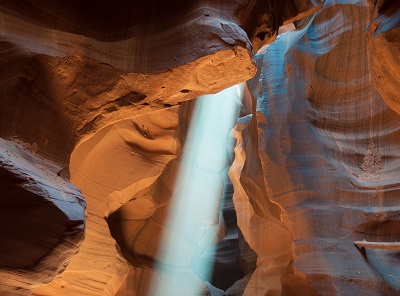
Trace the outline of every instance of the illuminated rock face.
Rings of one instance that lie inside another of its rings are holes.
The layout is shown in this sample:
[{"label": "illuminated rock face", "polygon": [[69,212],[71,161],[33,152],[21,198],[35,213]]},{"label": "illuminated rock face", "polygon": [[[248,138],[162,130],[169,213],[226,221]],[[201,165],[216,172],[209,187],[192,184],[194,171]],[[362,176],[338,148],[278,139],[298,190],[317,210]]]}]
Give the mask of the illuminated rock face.
[{"label": "illuminated rock face", "polygon": [[[234,15],[240,12],[247,16],[254,3],[221,2],[214,6],[201,1],[116,1],[111,5],[106,1],[19,1],[2,1],[0,14],[1,68],[8,70],[0,72],[0,138],[7,139],[15,136],[32,147],[32,154],[38,153],[44,158],[43,163],[52,160],[60,166],[54,173],[58,179],[68,178],[71,170],[71,180],[83,193],[88,204],[86,212],[87,222],[85,241],[76,260],[72,260],[66,272],[49,286],[39,288],[33,293],[43,295],[115,295],[128,273],[128,266],[124,258],[118,253],[115,242],[110,233],[119,240],[114,220],[105,220],[127,202],[120,212],[126,209],[133,194],[149,187],[163,171],[168,163],[180,153],[181,143],[177,135],[179,105],[200,95],[218,91],[248,79],[255,74],[251,45],[246,33],[239,26],[239,19]],[[32,288],[48,281],[61,272],[59,264],[67,261],[72,253],[67,252],[52,262],[52,272],[42,271],[36,267],[1,262],[1,268],[10,274],[17,273],[24,284],[14,282],[12,277],[2,277],[1,285],[6,291],[23,288],[26,293]],[[31,265],[48,253],[49,260],[58,253],[49,253],[66,235],[57,225],[53,239],[46,243],[46,248],[36,250],[34,256],[26,259],[26,264]],[[62,220],[60,227],[72,222],[58,213],[60,205],[52,206],[43,195],[35,196],[27,192],[27,197],[14,200],[13,205],[25,204],[28,197],[44,205],[38,209],[56,212],[54,219]],[[37,227],[36,232],[25,229],[41,240],[45,229],[33,218],[30,227]],[[2,227],[11,234],[17,226],[8,226],[8,219],[3,219]],[[20,244],[17,233],[6,242],[15,241],[16,252]],[[180,122],[181,134],[185,137],[184,125]],[[5,180],[18,178],[18,172],[12,177],[5,176]],[[86,218],[81,211],[80,221]],[[75,245],[82,243],[82,235]],[[21,248],[18,254],[24,253],[25,248]],[[71,152],[78,145],[71,159]],[[10,161],[6,153],[4,159]],[[11,193],[5,192],[7,199]]]},{"label": "illuminated rock face", "polygon": [[[153,111],[174,106],[203,94],[215,92],[252,77],[256,71],[252,61],[251,45],[246,34],[238,25],[238,21],[234,16],[240,5],[235,3],[227,4],[227,12],[218,7],[210,7],[202,2],[183,5],[184,1],[168,6],[162,1],[148,9],[144,0],[129,4],[132,14],[125,15],[127,1],[117,1],[113,9],[96,1],[80,3],[57,1],[53,3],[37,1],[3,1],[0,24],[2,58],[1,67],[8,70],[1,73],[1,95],[4,106],[0,112],[4,120],[1,127],[1,137],[8,137],[16,133],[24,141],[37,144],[39,152],[46,153],[52,158],[68,162],[70,154],[77,143],[112,123]],[[122,13],[114,24],[115,13]],[[16,108],[10,102],[15,100],[20,107]],[[32,126],[31,130],[25,129],[26,124]]]},{"label": "illuminated rock face", "polygon": [[[394,267],[400,264],[397,251],[374,249],[361,250],[354,246],[353,241],[397,242],[400,238],[398,230],[399,220],[399,122],[398,105],[394,102],[399,95],[399,86],[390,81],[398,76],[399,39],[398,28],[389,29],[386,22],[376,29],[373,22],[374,6],[369,1],[326,1],[324,7],[310,18],[302,22],[298,30],[285,33],[256,57],[261,69],[252,90],[257,102],[257,113],[249,123],[239,125],[236,132],[238,142],[236,159],[231,170],[235,191],[234,200],[238,209],[238,224],[250,246],[258,256],[257,268],[246,289],[249,295],[260,295],[261,291],[277,289],[288,295],[313,295],[304,289],[294,292],[284,274],[302,272],[303,284],[308,283],[315,292],[322,295],[362,294],[367,295],[396,295],[400,292],[399,271]],[[256,193],[270,196],[273,203],[262,200]],[[388,31],[373,39],[374,31],[379,32],[383,28]],[[264,179],[257,179],[257,173],[264,176],[267,189],[263,189]],[[260,160],[251,157],[258,148]],[[247,207],[242,222],[240,210]],[[295,246],[291,250],[291,238]],[[251,221],[256,221],[257,230]],[[258,146],[251,148],[259,140]]]},{"label": "illuminated rock face", "polygon": [[[193,109],[193,98],[218,91],[251,78],[256,72],[254,57],[259,71],[248,83],[240,119],[233,133],[236,143],[234,159],[226,186],[223,213],[211,227],[217,229],[216,258],[204,257],[216,263],[212,284],[201,282],[186,265],[182,265],[182,285],[177,285],[175,295],[191,295],[185,284],[189,281],[200,281],[205,294],[225,295],[394,295],[399,292],[398,255],[394,250],[358,250],[352,242],[358,240],[394,242],[398,240],[398,190],[399,62],[399,4],[388,1],[349,1],[210,1],[132,1],[97,2],[91,1],[5,1],[1,4],[0,31],[2,57],[0,79],[0,179],[1,220],[0,295],[67,295],[145,295],[152,278],[169,279],[154,269],[174,187]],[[272,43],[272,36],[284,22],[288,25],[278,31],[282,34]],[[252,53],[268,43],[255,57]],[[298,30],[285,32],[295,26]]]}]

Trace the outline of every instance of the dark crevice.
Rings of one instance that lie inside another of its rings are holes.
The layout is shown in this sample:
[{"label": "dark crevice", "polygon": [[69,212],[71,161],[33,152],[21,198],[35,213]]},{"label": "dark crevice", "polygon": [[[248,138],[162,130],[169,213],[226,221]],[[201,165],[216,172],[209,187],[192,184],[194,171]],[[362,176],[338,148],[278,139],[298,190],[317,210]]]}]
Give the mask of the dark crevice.
[{"label": "dark crevice", "polygon": [[268,33],[268,32],[263,31],[261,32],[260,32],[256,35],[259,39],[263,41]]}]

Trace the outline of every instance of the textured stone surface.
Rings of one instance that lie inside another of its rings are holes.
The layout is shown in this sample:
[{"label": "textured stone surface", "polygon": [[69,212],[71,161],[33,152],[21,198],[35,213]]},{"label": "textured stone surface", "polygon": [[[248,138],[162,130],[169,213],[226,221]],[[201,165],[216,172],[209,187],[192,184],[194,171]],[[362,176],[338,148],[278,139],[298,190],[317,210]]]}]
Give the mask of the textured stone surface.
[{"label": "textured stone surface", "polygon": [[[50,286],[37,289],[34,294],[47,295],[97,295],[101,294],[114,295],[127,275],[128,267],[124,258],[119,255],[105,218],[129,200],[133,193],[149,186],[160,175],[168,161],[180,151],[180,143],[175,138],[177,118],[175,107],[202,94],[215,92],[250,78],[255,71],[250,43],[245,32],[238,25],[239,20],[233,14],[244,5],[234,2],[226,2],[213,5],[199,1],[194,2],[180,1],[147,3],[147,1],[118,1],[111,5],[105,1],[70,1],[2,1],[0,13],[1,67],[0,82],[0,138],[17,137],[45,158],[56,161],[60,167],[57,171],[62,177],[69,177],[70,154],[78,143],[83,143],[71,159],[71,179],[82,190],[89,205],[86,212],[88,219],[85,243],[77,260],[73,260],[65,274]],[[27,283],[35,276],[34,285],[47,282],[62,270],[58,270],[41,281],[41,275],[33,272],[25,274]],[[87,148],[87,138],[97,146]],[[4,280],[3,286],[19,286]],[[136,121],[124,121],[125,119],[141,117]],[[154,114],[150,119],[146,114]]]},{"label": "textured stone surface", "polygon": [[[145,295],[152,277],[171,285],[171,276],[154,270],[162,234],[169,233],[165,221],[188,130],[194,98],[248,80],[241,116],[233,133],[236,144],[219,217],[211,227],[219,230],[215,248],[204,254],[204,261],[215,263],[211,283],[202,281],[183,263],[181,282],[200,281],[205,295],[258,295],[396,295],[400,293],[398,264],[399,188],[399,155],[400,4],[395,1],[351,0],[330,1],[301,0],[147,1],[71,1],[7,0],[0,3],[0,102],[0,192],[2,237],[0,247],[0,295],[27,295],[46,296]],[[177,285],[174,296],[194,294],[183,285]],[[83,242],[84,213],[86,217],[86,236]]]},{"label": "textured stone surface", "polygon": [[[395,101],[399,94],[399,86],[390,81],[398,78],[399,52],[397,45],[398,28],[389,29],[386,25],[384,32],[374,36],[384,24],[377,28],[371,20],[374,15],[379,19],[378,7],[367,1],[326,1],[324,7],[300,26],[298,30],[282,34],[257,57],[260,73],[259,80],[251,82],[253,95],[257,98],[257,111],[245,129],[239,125],[237,133],[239,153],[236,157],[250,166],[249,156],[254,155],[254,151],[243,153],[256,140],[254,134],[257,124],[259,140],[258,148],[265,182],[270,190],[266,195],[286,211],[284,215],[273,208],[261,210],[262,214],[268,213],[278,219],[269,229],[282,225],[280,230],[251,233],[253,229],[248,221],[260,216],[257,211],[264,206],[257,197],[254,201],[250,198],[255,195],[235,190],[238,209],[246,208],[240,204],[249,200],[252,208],[244,212],[250,216],[238,223],[239,227],[249,230],[247,241],[255,240],[253,248],[259,257],[268,255],[282,238],[287,228],[293,236],[288,235],[285,249],[290,251],[290,238],[294,241],[293,258],[295,271],[302,272],[314,291],[321,295],[343,295],[352,294],[375,295],[396,295],[400,292],[399,273],[392,267],[399,264],[396,251],[368,248],[360,250],[354,246],[353,241],[395,242],[399,240],[398,226],[399,162],[399,117]],[[250,295],[274,286],[260,281],[255,285],[246,287]],[[240,180],[234,163],[231,175],[241,181],[238,187],[245,188],[246,165],[242,170]],[[257,266],[261,273],[268,266],[268,262]],[[256,246],[257,240],[263,240],[264,249]],[[281,276],[282,291],[285,295],[284,280]],[[301,295],[292,291],[287,295]],[[275,239],[268,237],[277,232]],[[261,168],[248,170],[253,173]],[[253,129],[253,139],[249,136]]]},{"label": "textured stone surface", "polygon": [[72,257],[77,254],[84,236],[85,220],[84,212],[86,204],[83,197],[76,187],[57,174],[61,168],[55,163],[49,162],[35,154],[30,147],[24,146],[17,142],[0,139],[0,202],[1,206],[0,225],[1,232],[0,257],[0,274],[2,279],[0,289],[1,295],[29,295],[35,286],[51,281],[58,274],[63,271]]},{"label": "textured stone surface", "polygon": [[[127,4],[122,1],[112,9],[105,2],[93,4],[96,8],[92,12],[86,2],[81,5],[66,4],[62,1],[47,2],[39,1],[6,1],[1,4],[0,33],[2,57],[0,61],[2,68],[8,70],[1,73],[1,101],[4,106],[1,110],[2,121],[1,136],[8,137],[16,133],[23,140],[30,143],[36,142],[40,151],[67,163],[74,146],[81,140],[102,128],[115,122],[141,114],[170,107],[203,94],[217,92],[229,86],[246,80],[254,74],[255,68],[252,59],[251,46],[246,34],[238,25],[233,15],[238,6],[234,2],[228,5],[226,10],[201,3],[174,11],[173,16],[167,13],[175,10],[170,6],[164,11],[163,1],[154,5],[155,12],[152,18],[146,19],[146,13],[152,14],[141,1],[132,6],[132,15],[121,16],[115,28],[110,27],[109,37],[103,26]],[[25,125],[31,125],[31,130],[26,129]],[[135,20],[136,15],[142,16]]]}]

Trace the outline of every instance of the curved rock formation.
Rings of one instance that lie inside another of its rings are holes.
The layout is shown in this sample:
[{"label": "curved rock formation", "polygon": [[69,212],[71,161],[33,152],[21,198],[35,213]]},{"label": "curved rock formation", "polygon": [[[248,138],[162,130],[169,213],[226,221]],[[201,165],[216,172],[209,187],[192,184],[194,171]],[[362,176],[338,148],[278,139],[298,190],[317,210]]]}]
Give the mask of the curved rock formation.
[{"label": "curved rock formation", "polygon": [[[181,7],[171,16],[171,7],[165,11],[163,1],[153,6],[154,11],[148,10],[143,1],[132,4],[132,11],[120,17],[114,26],[108,27],[107,23],[111,22],[114,13],[118,15],[126,3],[122,1],[111,9],[106,3],[77,5],[78,3],[58,1],[51,2],[33,1],[3,1],[0,28],[2,55],[1,66],[9,71],[2,73],[1,96],[5,106],[2,110],[5,121],[1,129],[2,137],[12,136],[16,132],[23,141],[37,143],[39,151],[67,163],[71,151],[79,141],[112,123],[141,114],[169,107],[206,93],[213,93],[248,79],[254,74],[255,68],[252,61],[251,48],[245,32],[238,26],[233,14],[239,4],[232,3],[227,11],[202,3],[192,4],[186,9]],[[21,108],[15,108],[7,101],[17,98]],[[29,131],[23,127],[32,120],[36,122]],[[44,130],[48,131],[45,136],[39,133]],[[30,93],[34,93],[34,99],[30,99]],[[97,7],[92,12],[88,7]],[[105,32],[103,26],[109,28]]]},{"label": "curved rock formation", "polygon": [[[191,3],[180,1],[166,5],[164,1],[155,1],[152,6],[144,1],[114,3],[111,8],[107,2],[87,2],[83,3],[59,1],[3,1],[1,5],[0,30],[2,57],[0,61],[2,68],[1,76],[0,99],[3,106],[0,110],[0,136],[5,139],[16,136],[48,160],[54,160],[62,167],[56,170],[63,177],[69,177],[68,163],[72,151],[78,143],[83,143],[79,148],[85,147],[85,140],[94,135],[102,135],[110,128],[117,133],[125,133],[127,154],[118,155],[122,166],[126,164],[130,155],[137,170],[124,172],[112,163],[107,169],[107,161],[98,176],[90,172],[89,176],[95,187],[101,184],[110,191],[102,195],[94,194],[93,200],[87,188],[91,183],[72,175],[73,182],[79,185],[89,203],[87,211],[88,219],[86,243],[82,248],[81,256],[91,256],[78,264],[71,263],[73,282],[77,295],[108,292],[111,296],[118,288],[127,271],[126,263],[116,252],[115,245],[104,219],[112,210],[103,207],[109,193],[121,190],[136,182],[137,190],[146,187],[154,181],[170,158],[175,157],[180,145],[169,136],[158,141],[152,141],[159,131],[170,130],[174,134],[176,106],[201,94],[215,92],[250,78],[255,71],[250,43],[245,32],[238,25],[238,20],[233,14],[243,5],[234,2],[216,6],[201,2]],[[155,114],[155,124],[143,126],[119,128],[125,119],[136,117],[147,118],[146,114]],[[50,287],[39,289],[34,293],[57,295],[68,293],[68,271],[63,279],[59,279],[55,291]],[[94,288],[87,284],[91,274],[87,271],[87,278],[79,276],[94,262],[98,262],[92,270],[95,279]],[[103,182],[110,175],[102,175],[103,171],[109,172],[117,182],[109,187]],[[120,200],[113,200],[115,209],[128,200],[126,196]],[[79,174],[85,175],[85,161],[79,164]],[[110,254],[110,265],[101,261],[105,254]],[[110,147],[98,145],[111,150],[120,144],[112,142]],[[109,271],[99,280],[99,270]],[[39,285],[41,276],[39,272],[34,283]],[[156,116],[158,111],[163,112],[164,119]],[[15,286],[7,280],[1,285]],[[85,254],[85,245],[89,245],[89,251]],[[97,153],[90,151],[92,159]],[[137,174],[132,181],[129,175]],[[135,158],[134,152],[139,153],[139,157]],[[87,150],[80,155],[86,157]],[[99,247],[98,241],[106,245]],[[29,273],[27,283],[33,273]],[[47,276],[42,282],[49,281]],[[147,169],[148,173],[139,172]]]},{"label": "curved rock formation", "polygon": [[[259,90],[253,87],[253,93],[257,100],[257,115],[247,129],[256,123],[259,130],[259,151],[262,167],[251,171],[262,171],[272,200],[285,209],[288,215],[276,214],[273,209],[263,210],[281,221],[284,227],[290,227],[293,234],[294,244],[293,256],[295,270],[304,273],[312,288],[320,295],[362,294],[367,295],[397,295],[400,290],[399,273],[392,268],[399,262],[395,251],[372,249],[358,250],[352,241],[362,240],[382,242],[394,242],[399,241],[398,226],[398,163],[399,115],[393,111],[398,108],[394,101],[399,93],[399,87],[392,82],[397,76],[399,50],[396,44],[398,27],[374,37],[375,24],[371,21],[377,8],[373,2],[363,1],[325,1],[324,7],[310,18],[298,23],[298,29],[281,35],[261,53],[257,56],[260,66]],[[237,196],[237,208],[245,208],[241,205],[244,201],[252,205],[250,212],[239,227],[250,230],[246,241],[265,239],[265,251],[254,243],[254,249],[259,257],[272,251],[274,246],[282,237],[284,230],[266,231],[264,239],[254,232],[248,221],[259,216],[260,198],[251,199],[252,194],[236,192]],[[241,127],[238,131],[238,144],[248,147],[256,141],[253,128],[253,138],[245,138]],[[258,289],[274,288],[272,283],[265,287],[260,280],[254,287],[248,286],[249,295],[259,294]],[[238,160],[250,158],[255,152],[243,153],[241,148]],[[245,187],[243,175],[247,176],[244,167],[238,188]],[[258,269],[263,270],[268,263],[262,264],[259,258]],[[231,175],[239,180],[234,166]],[[279,233],[275,239],[267,238],[275,233]],[[281,277],[282,291],[284,295],[284,281]]]},{"label": "curved rock formation", "polygon": [[83,197],[77,188],[58,175],[61,168],[55,163],[47,161],[33,152],[31,147],[22,146],[17,140],[7,141],[0,139],[0,201],[1,205],[0,226],[2,236],[0,247],[0,272],[2,279],[0,290],[1,295],[30,295],[32,289],[40,284],[47,283],[64,270],[71,258],[78,253],[79,248],[84,236],[85,220],[84,212],[86,204]]},{"label": "curved rock formation", "polygon": [[[204,254],[202,260],[215,263],[211,283],[189,268],[191,262],[179,265],[182,278],[173,295],[193,295],[186,285],[190,281],[198,282],[204,295],[396,295],[400,293],[398,262],[398,201],[399,147],[400,5],[394,0],[307,0],[135,1],[73,1],[5,0],[0,5],[0,65],[4,70],[0,72],[0,188],[2,238],[0,246],[0,293],[7,295],[30,295],[44,296],[147,295],[153,278],[159,278],[167,286],[173,286],[170,275],[157,270],[162,233],[170,233],[166,223],[177,174],[193,111],[193,99],[203,94],[216,93],[237,83],[247,81],[241,114],[233,134],[236,140],[234,159],[225,188],[221,211],[203,232],[216,232],[216,245]],[[222,179],[228,172],[212,172]],[[190,241],[191,246],[200,241],[197,237]]]}]

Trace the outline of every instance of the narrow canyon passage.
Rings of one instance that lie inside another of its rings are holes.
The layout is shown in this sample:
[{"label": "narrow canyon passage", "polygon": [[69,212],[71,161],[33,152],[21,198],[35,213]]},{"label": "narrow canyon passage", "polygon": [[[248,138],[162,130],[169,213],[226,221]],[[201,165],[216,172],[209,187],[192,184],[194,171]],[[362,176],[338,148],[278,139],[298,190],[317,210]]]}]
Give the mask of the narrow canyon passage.
[{"label": "narrow canyon passage", "polygon": [[[230,160],[228,155],[233,151],[232,142],[229,138],[242,104],[240,99],[244,89],[243,84],[225,90],[219,93],[198,98],[195,103],[179,109],[173,109],[149,116],[144,116],[126,123],[117,125],[100,133],[77,148],[72,157],[71,168],[71,178],[75,184],[79,184],[88,202],[88,215],[99,213],[99,209],[90,207],[92,199],[107,194],[104,206],[105,216],[111,235],[116,241],[117,247],[128,262],[130,267],[128,277],[117,295],[128,295],[131,288],[141,295],[175,295],[202,294],[208,291],[207,285],[211,280],[214,257],[208,257],[213,251],[215,240],[224,238],[224,222],[220,210],[224,181]],[[94,181],[105,177],[102,165],[114,176],[116,169],[132,171],[139,170],[143,174],[138,176],[138,181],[131,179],[132,184],[122,185],[130,179],[118,180],[108,176],[110,187],[102,189]],[[154,150],[155,163],[148,167],[149,151]],[[178,139],[182,140],[183,151],[179,157],[175,159],[179,144]],[[92,243],[89,238],[83,245],[80,256]],[[126,164],[126,156],[133,152],[131,165]],[[176,134],[175,128],[179,120],[182,134]],[[111,143],[109,137],[118,137],[121,146],[113,146],[118,142],[114,139]],[[161,172],[154,169],[156,164],[161,168],[165,167]],[[74,274],[71,267],[64,275]],[[164,159],[159,158],[160,152],[166,153]],[[118,167],[118,159],[125,159]],[[183,116],[189,119],[185,125]],[[146,170],[150,177],[145,178]],[[120,155],[114,153],[121,149]],[[176,283],[185,282],[184,286]],[[139,143],[139,138],[145,138]]]},{"label": "narrow canyon passage", "polygon": [[389,0],[275,0],[117,1],[3,0],[0,4],[0,133],[0,294],[7,296],[256,296],[400,295],[400,202],[400,2]]},{"label": "narrow canyon passage", "polygon": [[[271,189],[272,200],[284,207],[292,224],[295,246],[295,268],[305,274],[316,291],[324,291],[322,295],[396,295],[400,292],[399,270],[394,267],[400,264],[397,251],[368,249],[363,253],[353,245],[353,241],[362,240],[382,242],[400,242],[399,225],[399,177],[400,115],[389,107],[376,90],[373,75],[373,45],[371,17],[374,7],[365,1],[344,2],[326,1],[323,9],[302,25],[301,29],[283,34],[262,53],[256,56],[263,65],[260,76],[261,89],[252,91],[258,99],[257,110],[266,118],[258,124],[264,139],[261,145],[265,177]],[[400,36],[397,29],[397,41]]]},{"label": "narrow canyon passage", "polygon": [[[224,90],[218,93],[197,98],[191,119],[178,168],[176,179],[166,215],[165,227],[156,257],[158,262],[157,270],[164,274],[157,278],[153,275],[147,295],[185,295],[189,293],[195,295],[201,295],[208,292],[198,278],[190,278],[190,269],[197,275],[201,275],[204,281],[210,281],[212,268],[212,262],[204,260],[204,253],[210,249],[220,235],[222,219],[220,206],[224,185],[223,174],[228,168],[228,152],[233,149],[229,147],[229,135],[236,122],[240,108],[244,85],[242,84]],[[172,285],[184,281],[187,291],[183,290],[181,284]],[[183,270],[189,266],[188,272]],[[176,286],[180,286],[178,290]]]}]

